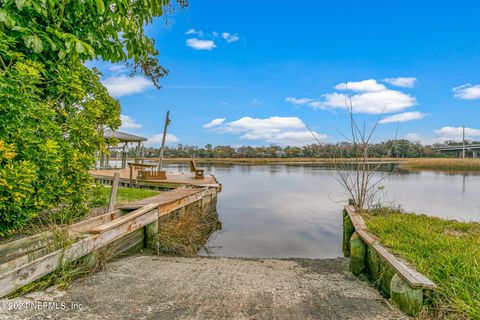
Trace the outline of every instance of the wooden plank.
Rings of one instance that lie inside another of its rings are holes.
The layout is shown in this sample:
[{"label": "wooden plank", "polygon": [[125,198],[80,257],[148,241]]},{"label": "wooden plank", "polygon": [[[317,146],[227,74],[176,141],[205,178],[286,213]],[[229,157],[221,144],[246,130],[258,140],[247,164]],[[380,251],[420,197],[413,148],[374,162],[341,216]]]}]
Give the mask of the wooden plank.
[{"label": "wooden plank", "polygon": [[30,251],[34,251],[44,247],[50,242],[53,235],[52,231],[47,231],[31,236],[23,238],[4,244],[0,245],[0,263],[6,262],[24,255]]},{"label": "wooden plank", "polygon": [[[20,239],[0,245],[0,271],[1,272],[6,269],[10,269],[12,266],[16,266],[23,261],[30,261],[28,255],[40,256],[42,252],[46,252],[48,250],[40,250],[47,246],[51,241],[53,234],[51,231],[41,233]],[[111,212],[83,221],[74,224],[66,228],[72,236],[78,233],[82,233],[88,231],[88,230],[104,223],[112,220],[120,216],[122,210],[116,210]]]},{"label": "wooden plank", "polygon": [[121,208],[116,210],[112,211],[80,222],[74,224],[69,227],[72,231],[80,233],[88,232],[91,229],[107,222],[109,222],[121,216],[122,212]]},{"label": "wooden plank", "polygon": [[114,228],[117,226],[125,223],[132,219],[144,214],[144,212],[151,210],[158,207],[159,216],[167,214],[183,206],[187,205],[191,203],[200,200],[204,196],[212,192],[208,190],[199,190],[195,193],[191,195],[180,198],[175,199],[171,199],[166,203],[152,203],[148,204],[143,207],[110,222],[99,226],[90,230],[89,233],[100,233],[104,232],[109,229]]},{"label": "wooden plank", "polygon": [[87,232],[96,234],[97,233],[101,233],[127,223],[130,221],[135,219],[143,215],[148,212],[157,208],[159,204],[157,203],[153,203],[145,206],[130,213],[106,223],[91,229]]},{"label": "wooden plank", "polygon": [[106,249],[108,256],[112,258],[129,250],[134,247],[138,246],[140,243],[142,248],[144,247],[144,239],[145,235],[144,230],[141,228],[113,241],[105,247],[100,249],[101,250]]},{"label": "wooden plank", "polygon": [[346,206],[345,209],[351,220],[355,230],[362,240],[373,248],[377,253],[381,257],[409,284],[413,288],[422,288],[434,290],[438,287],[428,278],[416,270],[408,266],[406,262],[390,253],[386,248],[381,245],[379,239],[369,231],[367,226],[362,216],[356,212],[353,206]]},{"label": "wooden plank", "polygon": [[137,209],[147,204],[151,203],[155,203],[164,204],[177,199],[197,193],[202,191],[202,189],[188,188],[182,188],[160,193],[160,194],[149,198],[143,199],[133,203],[125,204],[120,207],[122,209]]},{"label": "wooden plank", "polygon": [[0,274],[19,267],[28,263],[34,260],[51,252],[48,248],[44,247],[39,249],[32,252],[28,252],[20,257],[14,258],[0,265]]},{"label": "wooden plank", "polygon": [[120,173],[119,172],[115,172],[113,180],[111,192],[108,207],[107,212],[110,212],[114,210],[117,192],[120,177]]},{"label": "wooden plank", "polygon": [[371,246],[387,263],[403,277],[412,288],[425,288],[433,290],[437,288],[435,284],[429,279],[422,274],[415,270],[409,267],[402,261],[398,258],[392,254],[384,247],[378,243],[376,243]]},{"label": "wooden plank", "polygon": [[73,261],[93,251],[102,247],[123,236],[141,228],[150,223],[158,219],[158,212],[154,209],[144,214],[114,228],[108,230],[101,234],[90,236],[73,244],[65,250],[57,250],[25,265],[19,267],[4,274],[0,275],[0,298],[31,282],[55,270],[61,262],[69,261]]}]

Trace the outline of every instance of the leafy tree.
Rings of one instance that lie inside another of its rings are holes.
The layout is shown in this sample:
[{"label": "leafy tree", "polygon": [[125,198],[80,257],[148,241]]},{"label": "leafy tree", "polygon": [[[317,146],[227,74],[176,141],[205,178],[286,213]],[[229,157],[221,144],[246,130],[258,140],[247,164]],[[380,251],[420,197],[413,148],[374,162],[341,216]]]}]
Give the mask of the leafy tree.
[{"label": "leafy tree", "polygon": [[120,104],[110,96],[100,82],[98,71],[86,68],[83,64],[86,60],[101,59],[115,63],[122,62],[130,66],[133,74],[142,73],[159,86],[159,80],[169,72],[158,64],[158,51],[154,48],[154,40],[145,35],[144,30],[146,24],[179,6],[185,7],[187,2],[179,0],[171,5],[170,0],[0,0],[0,236],[5,236],[26,223],[41,211],[55,208],[59,214],[55,215],[64,222],[86,213],[85,196],[91,183],[87,170],[93,166],[95,152],[105,149],[103,130],[107,127],[114,129],[120,125]]}]

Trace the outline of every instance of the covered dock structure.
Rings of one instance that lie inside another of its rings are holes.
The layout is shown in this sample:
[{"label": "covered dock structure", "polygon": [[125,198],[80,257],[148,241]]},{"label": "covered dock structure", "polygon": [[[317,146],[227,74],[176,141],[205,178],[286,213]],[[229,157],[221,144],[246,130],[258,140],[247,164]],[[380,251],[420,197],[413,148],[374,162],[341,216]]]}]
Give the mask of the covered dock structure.
[{"label": "covered dock structure", "polygon": [[[104,129],[104,137],[109,144],[108,149],[112,152],[121,153],[121,158],[120,163],[115,163],[115,167],[119,167],[123,169],[127,167],[127,154],[129,145],[136,145],[136,158],[141,157],[143,152],[143,144],[147,139],[147,138],[123,132],[117,131],[113,131],[109,129]],[[107,168],[111,167],[110,162],[111,159],[110,154],[100,153],[97,162],[96,169]],[[118,142],[114,145],[111,143],[116,140]]]}]

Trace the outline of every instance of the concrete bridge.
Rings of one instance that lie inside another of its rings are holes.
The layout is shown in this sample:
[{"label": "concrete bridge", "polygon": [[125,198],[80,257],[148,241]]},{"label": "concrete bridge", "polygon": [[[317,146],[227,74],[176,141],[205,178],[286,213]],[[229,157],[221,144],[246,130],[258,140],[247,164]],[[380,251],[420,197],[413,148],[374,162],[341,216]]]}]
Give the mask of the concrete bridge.
[{"label": "concrete bridge", "polygon": [[479,150],[480,152],[480,144],[473,144],[471,145],[464,145],[466,146],[460,145],[455,145],[438,147],[432,148],[438,152],[458,152],[459,157],[462,157],[463,151],[467,152],[468,151],[472,151],[472,155],[475,159],[478,155]]}]

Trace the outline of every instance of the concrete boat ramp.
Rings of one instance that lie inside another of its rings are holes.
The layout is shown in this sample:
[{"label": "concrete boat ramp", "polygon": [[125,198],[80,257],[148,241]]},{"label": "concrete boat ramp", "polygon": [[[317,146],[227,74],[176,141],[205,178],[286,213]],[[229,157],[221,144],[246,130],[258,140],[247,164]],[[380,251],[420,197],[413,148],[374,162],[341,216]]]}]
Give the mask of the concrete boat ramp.
[{"label": "concrete boat ramp", "polygon": [[[0,319],[227,319],[407,319],[392,307],[367,283],[359,280],[349,272],[349,260],[344,258],[315,260],[305,259],[253,259],[210,257],[182,258],[140,254],[117,259],[109,263],[104,271],[76,281],[66,290],[60,291],[49,289],[11,300],[0,300]],[[15,302],[17,310],[8,310],[8,306],[12,307]],[[47,304],[48,301],[57,302],[57,306]]]}]

